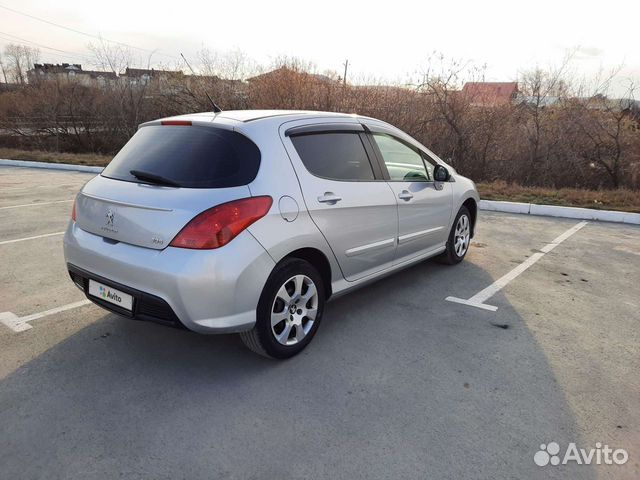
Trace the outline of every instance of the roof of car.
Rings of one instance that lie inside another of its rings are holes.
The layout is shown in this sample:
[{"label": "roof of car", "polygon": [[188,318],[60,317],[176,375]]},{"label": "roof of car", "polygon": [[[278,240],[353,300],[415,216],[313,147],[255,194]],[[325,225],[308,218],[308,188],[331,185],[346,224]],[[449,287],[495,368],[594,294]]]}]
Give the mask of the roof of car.
[{"label": "roof of car", "polygon": [[289,120],[318,117],[351,118],[362,118],[355,114],[349,114],[333,112],[294,110],[229,110],[231,111],[213,112],[203,112],[170,117],[172,119],[194,120],[207,121],[209,120],[214,123],[246,123],[278,118],[285,117]]},{"label": "roof of car", "polygon": [[300,110],[236,110],[232,111],[223,111],[217,114],[218,117],[222,117],[244,122],[249,122],[274,117],[288,116],[305,117],[320,116],[325,117],[329,116],[336,117],[341,117],[352,118],[356,116],[355,114],[349,114],[333,112],[312,111]]}]

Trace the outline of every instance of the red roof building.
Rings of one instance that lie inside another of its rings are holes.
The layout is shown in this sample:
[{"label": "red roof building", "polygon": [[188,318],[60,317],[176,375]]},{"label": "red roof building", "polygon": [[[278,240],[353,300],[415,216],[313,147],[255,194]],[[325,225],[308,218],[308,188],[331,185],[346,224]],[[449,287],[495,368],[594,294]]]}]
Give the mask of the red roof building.
[{"label": "red roof building", "polygon": [[518,94],[518,86],[517,82],[467,82],[463,87],[462,92],[463,96],[474,106],[481,106],[490,107],[506,105],[510,104],[515,100]]}]

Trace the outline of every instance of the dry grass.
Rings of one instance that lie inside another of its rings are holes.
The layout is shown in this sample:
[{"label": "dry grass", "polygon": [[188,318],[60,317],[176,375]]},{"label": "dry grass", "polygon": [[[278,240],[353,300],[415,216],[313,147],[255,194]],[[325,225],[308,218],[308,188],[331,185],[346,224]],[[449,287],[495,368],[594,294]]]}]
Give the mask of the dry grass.
[{"label": "dry grass", "polygon": [[114,156],[94,154],[81,154],[67,153],[51,152],[36,150],[24,150],[8,148],[0,148],[0,158],[5,159],[58,163],[63,163],[93,166],[106,166]]},{"label": "dry grass", "polygon": [[507,201],[579,207],[597,209],[614,210],[640,213],[640,191],[634,191],[622,189],[614,190],[591,190],[564,188],[558,189],[535,187],[526,187],[515,184],[509,184],[505,182],[494,182],[492,183],[479,183],[477,186],[482,199]]}]

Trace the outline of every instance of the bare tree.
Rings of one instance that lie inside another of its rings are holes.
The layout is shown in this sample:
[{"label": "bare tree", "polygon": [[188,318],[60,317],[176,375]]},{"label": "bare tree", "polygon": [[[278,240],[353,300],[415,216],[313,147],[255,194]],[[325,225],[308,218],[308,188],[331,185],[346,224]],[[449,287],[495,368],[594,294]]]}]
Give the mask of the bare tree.
[{"label": "bare tree", "polygon": [[635,103],[635,89],[632,84],[622,99],[611,99],[602,93],[598,93],[580,101],[575,102],[572,109],[572,123],[576,129],[582,136],[581,141],[575,144],[576,151],[590,168],[603,172],[609,180],[610,187],[619,188],[623,183],[625,169],[640,161],[640,151],[638,151],[638,119],[633,116],[632,108]]},{"label": "bare tree", "polygon": [[[93,64],[98,70],[109,71],[118,74],[124,72],[125,68],[133,64],[133,54],[130,48],[102,41],[97,43],[88,43],[87,48],[93,53]],[[150,57],[147,62],[150,63]]]},{"label": "bare tree", "polygon": [[563,78],[568,69],[575,52],[568,52],[558,67],[546,69],[537,68],[523,73],[519,81],[523,119],[528,145],[528,163],[525,168],[523,181],[528,182],[545,172],[540,165],[548,162],[554,153],[554,148],[559,145],[562,139],[557,136],[553,136],[551,141],[545,141],[544,137],[548,133],[550,116],[549,111],[566,99],[570,94],[568,84]]},{"label": "bare tree", "polygon": [[5,84],[8,83],[7,70],[5,66],[5,64],[2,58],[2,56],[0,53],[0,68],[2,71],[3,76],[4,78],[4,82]]},{"label": "bare tree", "polygon": [[432,108],[424,111],[420,121],[424,129],[428,129],[438,124],[442,125],[449,139],[445,142],[448,146],[447,150],[441,152],[452,164],[456,168],[464,172],[470,147],[470,141],[474,124],[469,122],[473,100],[468,93],[461,91],[463,79],[476,80],[484,77],[484,67],[478,67],[468,62],[457,60],[448,60],[440,53],[430,58],[423,73],[421,82],[416,86],[417,91],[427,96]]},{"label": "bare tree", "polygon": [[27,72],[39,61],[40,53],[39,49],[30,47],[25,45],[10,44],[5,47],[4,53],[6,65],[3,64],[3,72],[7,83],[11,82],[23,85],[28,83]]},{"label": "bare tree", "polygon": [[208,48],[204,48],[197,53],[198,66],[202,75],[207,76],[216,76],[222,79],[229,80],[243,80],[257,73],[258,69],[256,63],[244,52],[238,49],[222,52]]}]

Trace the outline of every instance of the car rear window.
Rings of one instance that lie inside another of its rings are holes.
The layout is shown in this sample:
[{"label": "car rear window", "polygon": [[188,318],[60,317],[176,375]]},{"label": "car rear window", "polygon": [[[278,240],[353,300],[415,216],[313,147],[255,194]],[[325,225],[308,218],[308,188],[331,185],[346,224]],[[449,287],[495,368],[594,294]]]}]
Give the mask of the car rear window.
[{"label": "car rear window", "polygon": [[194,188],[222,188],[246,185],[252,181],[257,174],[260,163],[260,151],[254,143],[242,134],[233,131],[210,127],[186,126],[154,126],[141,127],[103,171],[102,176],[115,179],[140,183],[146,183],[131,174],[131,169],[150,173],[172,182],[181,187]]},{"label": "car rear window", "polygon": [[359,181],[374,180],[374,174],[364,146],[358,133],[350,132],[342,132],[340,133],[325,133],[303,134],[291,137],[292,142],[305,166],[310,173],[323,178],[347,181]]}]

